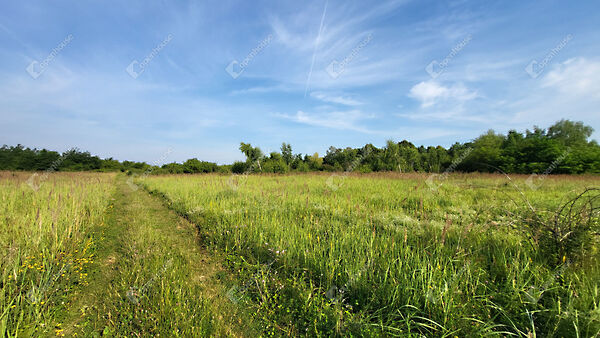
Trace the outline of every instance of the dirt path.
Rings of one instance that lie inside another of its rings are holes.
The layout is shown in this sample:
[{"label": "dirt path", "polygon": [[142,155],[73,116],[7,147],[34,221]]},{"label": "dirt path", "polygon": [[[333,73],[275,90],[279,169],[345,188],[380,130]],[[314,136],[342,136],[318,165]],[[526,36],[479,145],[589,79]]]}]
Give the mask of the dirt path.
[{"label": "dirt path", "polygon": [[194,226],[168,209],[156,198],[149,195],[142,189],[132,189],[122,176],[117,178],[117,190],[103,226],[98,227],[91,234],[96,244],[96,260],[88,272],[89,284],[71,298],[69,313],[65,314],[62,333],[67,336],[93,336],[99,334],[113,336],[146,336],[150,335],[183,336],[254,336],[254,325],[238,306],[227,300],[225,285],[230,278],[217,259],[204,250],[197,241],[196,230]]}]

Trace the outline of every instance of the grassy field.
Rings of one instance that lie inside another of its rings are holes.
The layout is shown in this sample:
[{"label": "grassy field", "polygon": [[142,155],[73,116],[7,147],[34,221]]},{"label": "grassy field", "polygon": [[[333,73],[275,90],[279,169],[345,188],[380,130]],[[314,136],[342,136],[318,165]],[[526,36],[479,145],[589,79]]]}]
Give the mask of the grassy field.
[{"label": "grassy field", "polygon": [[[529,232],[528,215],[550,220],[552,212],[588,187],[598,186],[598,178],[558,176],[532,182],[526,176],[510,178],[498,175],[452,175],[427,181],[428,175],[385,174],[358,176],[333,175],[247,176],[174,176],[150,177],[143,182],[148,190],[163,197],[170,206],[199,226],[203,242],[226,254],[229,266],[237,273],[239,281],[228,293],[232,302],[251,307],[255,316],[268,324],[265,332],[274,334],[345,335],[391,335],[464,336],[495,334],[525,336],[595,336],[600,331],[600,278],[597,243],[592,243],[586,255],[569,256],[569,252],[548,252],[537,242],[536,233]],[[597,210],[592,221],[598,226]]]},{"label": "grassy field", "polygon": [[126,183],[125,175],[103,174],[40,174],[32,178],[31,174],[0,172],[0,199],[2,259],[0,265],[2,273],[0,297],[0,336],[120,336],[253,336],[254,319],[246,316],[244,310],[227,301],[224,281],[232,278],[217,258],[207,254],[198,242],[196,227],[166,208],[161,201]]},{"label": "grassy field", "polygon": [[0,309],[0,336],[14,335],[18,332],[25,336],[60,333],[61,329],[58,317],[63,313],[70,294],[88,284],[87,268],[95,259],[92,248],[97,244],[88,234],[90,229],[101,226],[114,188],[114,174],[103,175],[83,173],[42,175],[33,176],[29,173],[14,173],[0,172],[0,245],[2,252],[0,259],[1,272]]},{"label": "grassy field", "polygon": [[[597,208],[599,196],[594,189],[572,201],[588,188],[600,186],[600,178],[591,176],[508,177],[497,175],[354,174],[242,175],[175,175],[128,179],[125,175],[81,173],[32,174],[0,172],[0,244],[1,248],[0,336],[260,336],[306,335],[311,336],[479,336],[483,335],[520,336],[591,337],[600,335],[600,272],[598,243],[591,233],[598,231],[599,219]],[[560,234],[558,246],[548,234]],[[582,231],[582,223],[591,226],[588,232]]]}]

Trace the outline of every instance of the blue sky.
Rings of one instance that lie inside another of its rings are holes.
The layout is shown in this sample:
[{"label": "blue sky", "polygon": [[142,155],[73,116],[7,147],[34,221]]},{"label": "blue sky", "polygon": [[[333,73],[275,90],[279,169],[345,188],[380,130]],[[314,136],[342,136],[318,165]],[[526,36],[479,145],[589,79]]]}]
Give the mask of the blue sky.
[{"label": "blue sky", "polygon": [[238,150],[239,141],[250,142],[268,152],[278,150],[282,141],[291,143],[295,152],[324,154],[329,145],[359,147],[369,142],[382,147],[387,139],[411,141],[416,144],[450,146],[454,141],[467,142],[491,128],[501,133],[513,128],[522,131],[535,125],[545,127],[562,118],[583,121],[597,130],[592,138],[600,139],[600,3],[593,1],[377,1],[219,1],[194,2],[178,1],[20,1],[0,3],[0,143],[61,150],[76,147],[100,156],[151,162],[180,161],[193,157],[225,164],[244,157]]}]

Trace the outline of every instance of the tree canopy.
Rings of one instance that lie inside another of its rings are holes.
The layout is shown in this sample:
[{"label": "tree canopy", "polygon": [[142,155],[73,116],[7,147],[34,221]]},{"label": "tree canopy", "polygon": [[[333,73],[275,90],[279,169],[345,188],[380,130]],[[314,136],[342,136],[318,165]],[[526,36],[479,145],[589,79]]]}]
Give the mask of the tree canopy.
[{"label": "tree canopy", "polygon": [[596,141],[589,140],[594,130],[582,122],[560,120],[545,130],[536,126],[522,133],[512,129],[505,135],[490,130],[470,142],[454,144],[447,149],[441,146],[418,147],[406,140],[398,142],[389,139],[381,149],[369,143],[361,148],[342,148],[330,147],[322,158],[319,154],[294,154],[290,143],[282,143],[280,151],[265,155],[261,149],[241,141],[239,149],[246,157],[246,162],[236,162],[231,165],[219,165],[193,158],[181,163],[171,163],[160,166],[152,166],[143,162],[118,161],[111,158],[103,159],[77,149],[72,149],[61,154],[54,151],[25,148],[21,145],[0,148],[0,170],[103,171],[112,171],[160,173],[211,173],[215,172],[252,173],[258,172],[275,173],[318,171],[354,171],[361,172],[384,171],[413,172],[443,172],[447,170],[467,172],[498,172],[527,174],[532,173],[576,174],[585,173],[600,173],[600,147]]}]

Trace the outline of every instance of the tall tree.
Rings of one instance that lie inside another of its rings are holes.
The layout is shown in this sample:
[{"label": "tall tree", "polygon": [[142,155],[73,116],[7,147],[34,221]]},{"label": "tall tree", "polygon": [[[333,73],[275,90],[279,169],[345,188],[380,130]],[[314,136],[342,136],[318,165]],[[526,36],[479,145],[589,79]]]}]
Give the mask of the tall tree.
[{"label": "tall tree", "polygon": [[283,142],[281,148],[281,152],[283,159],[287,165],[290,165],[292,162],[294,158],[292,153],[292,149],[291,144]]},{"label": "tall tree", "polygon": [[247,160],[247,162],[255,162],[259,160],[263,157],[263,154],[259,147],[252,147],[250,143],[247,144],[241,141],[239,150],[246,156]]}]

